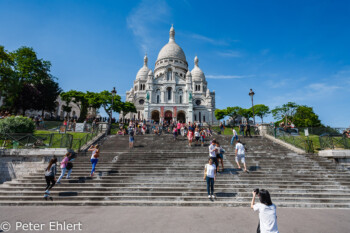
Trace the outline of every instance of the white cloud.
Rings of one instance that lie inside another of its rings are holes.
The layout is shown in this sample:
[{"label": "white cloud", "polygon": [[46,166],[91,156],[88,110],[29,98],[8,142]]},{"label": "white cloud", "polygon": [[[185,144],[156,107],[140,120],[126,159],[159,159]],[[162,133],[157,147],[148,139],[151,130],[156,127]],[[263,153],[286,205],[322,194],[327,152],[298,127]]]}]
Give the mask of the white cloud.
[{"label": "white cloud", "polygon": [[137,7],[133,9],[127,18],[127,26],[131,29],[139,44],[141,48],[144,53],[159,47],[155,35],[160,34],[155,31],[159,24],[164,23],[169,23],[169,29],[170,27],[170,18],[171,14],[170,9],[166,1],[160,0],[143,0]]},{"label": "white cloud", "polygon": [[229,51],[222,52],[218,52],[218,55],[225,57],[242,57],[243,55],[242,56],[241,52],[233,50],[227,50]]},{"label": "white cloud", "polygon": [[239,79],[252,77],[255,75],[206,75],[206,78],[211,79]]},{"label": "white cloud", "polygon": [[341,87],[333,85],[334,86],[330,85],[329,85],[325,83],[312,83],[314,84],[309,84],[311,85],[307,86],[315,91],[320,92],[326,94],[324,93],[328,93],[332,92],[337,89],[341,88]]},{"label": "white cloud", "polygon": [[197,34],[191,34],[190,37],[195,38],[193,39],[199,40],[215,45],[222,45],[226,46],[230,44],[228,42],[224,40],[214,39],[203,35]]}]

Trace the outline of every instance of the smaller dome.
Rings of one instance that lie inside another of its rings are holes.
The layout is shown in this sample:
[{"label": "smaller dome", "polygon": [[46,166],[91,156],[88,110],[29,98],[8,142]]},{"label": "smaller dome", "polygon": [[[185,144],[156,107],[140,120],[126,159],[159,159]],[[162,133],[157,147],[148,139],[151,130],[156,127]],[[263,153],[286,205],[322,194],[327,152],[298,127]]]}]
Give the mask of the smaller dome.
[{"label": "smaller dome", "polygon": [[146,54],[144,58],[144,65],[138,72],[136,76],[136,80],[143,80],[147,79],[148,74],[150,70],[147,66],[148,59],[147,54]]},{"label": "smaller dome", "polygon": [[194,60],[195,64],[195,67],[193,68],[191,72],[192,74],[193,80],[198,81],[205,81],[205,76],[203,72],[199,67],[198,64],[198,60],[199,62],[197,55]]},{"label": "smaller dome", "polygon": [[148,73],[149,76],[153,76],[153,71],[150,69]]}]

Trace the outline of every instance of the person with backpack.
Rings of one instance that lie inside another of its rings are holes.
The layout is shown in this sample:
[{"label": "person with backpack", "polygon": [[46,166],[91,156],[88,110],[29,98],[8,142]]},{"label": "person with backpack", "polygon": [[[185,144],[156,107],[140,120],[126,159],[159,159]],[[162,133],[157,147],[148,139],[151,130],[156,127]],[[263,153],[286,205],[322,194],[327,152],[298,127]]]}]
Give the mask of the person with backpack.
[{"label": "person with backpack", "polygon": [[66,168],[69,161],[69,159],[71,155],[71,153],[69,152],[67,152],[62,160],[60,164],[61,172],[61,174],[57,181],[57,184],[60,184],[60,180],[62,179],[65,174],[67,170],[67,168]]},{"label": "person with backpack", "polygon": [[134,128],[131,126],[130,125],[128,129],[129,139],[129,147],[131,150],[134,146]]},{"label": "person with backpack", "polygon": [[[259,211],[259,222],[257,230],[257,233],[279,233],[277,225],[277,223],[276,206],[272,203],[270,195],[268,191],[264,189],[258,190],[260,189],[255,189],[252,193],[253,195],[251,203],[251,208],[255,211]],[[255,204],[255,199],[257,194],[258,195],[260,202],[260,203]]]},{"label": "person with backpack", "polygon": [[216,142],[216,150],[217,148],[216,153],[218,162],[217,171],[218,173],[219,171],[219,166],[221,162],[222,170],[221,169],[222,173],[224,170],[223,159],[223,155],[225,151],[220,145],[219,142]]},{"label": "person with backpack", "polygon": [[70,179],[70,176],[72,172],[73,165],[73,161],[74,161],[76,157],[76,153],[72,150],[70,152],[71,154],[69,158],[69,160],[67,164],[66,168],[68,172],[66,178],[66,179]]},{"label": "person with backpack", "polygon": [[219,128],[220,126],[221,134],[224,135],[224,133],[225,127],[223,123],[221,121]]},{"label": "person with backpack", "polygon": [[[55,176],[57,173],[57,168],[56,164],[57,162],[57,158],[54,156],[50,161],[45,171],[45,179],[47,184],[45,190],[44,198],[47,200],[50,196],[50,191],[54,186],[56,184],[56,180]],[[52,199],[51,197],[50,199]]]},{"label": "person with backpack", "polygon": [[91,145],[91,147],[87,150],[92,152],[92,155],[90,160],[92,165],[92,169],[90,175],[92,178],[94,175],[96,166],[98,162],[99,154],[100,150],[99,152],[99,145],[94,145],[96,146]]}]

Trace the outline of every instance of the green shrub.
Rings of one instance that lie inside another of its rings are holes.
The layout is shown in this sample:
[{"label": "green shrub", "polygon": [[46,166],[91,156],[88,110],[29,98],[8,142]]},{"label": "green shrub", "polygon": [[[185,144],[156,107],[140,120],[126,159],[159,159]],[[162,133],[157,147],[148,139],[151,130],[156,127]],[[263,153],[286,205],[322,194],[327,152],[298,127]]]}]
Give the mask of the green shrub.
[{"label": "green shrub", "polygon": [[14,117],[10,117],[3,119],[0,120],[0,133],[33,133],[35,129],[35,123],[29,118],[27,117],[18,116]]}]

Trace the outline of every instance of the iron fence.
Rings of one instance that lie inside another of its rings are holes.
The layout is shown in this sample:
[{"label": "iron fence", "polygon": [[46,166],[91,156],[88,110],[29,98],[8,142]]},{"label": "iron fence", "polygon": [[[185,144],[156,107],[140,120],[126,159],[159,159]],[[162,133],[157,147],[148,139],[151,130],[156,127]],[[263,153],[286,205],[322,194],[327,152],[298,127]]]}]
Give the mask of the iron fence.
[{"label": "iron fence", "polygon": [[327,134],[327,133],[320,136],[319,135],[319,140],[321,149],[350,149],[350,138],[348,138],[344,135],[335,135]]},{"label": "iron fence", "polygon": [[61,134],[57,133],[41,134],[0,134],[0,147],[4,149],[22,149],[39,148],[37,149],[44,148],[64,148],[73,149],[79,151],[83,145],[84,145],[96,136],[103,131],[102,127],[96,127],[95,129],[85,135],[81,138],[76,138],[71,134],[67,133]]},{"label": "iron fence", "polygon": [[292,145],[303,150],[307,153],[314,153],[314,144],[312,140],[311,140],[307,137],[303,136],[293,135],[289,133],[282,131],[281,132],[278,128],[272,127],[268,127],[267,131],[267,135],[268,134],[274,137]]}]

